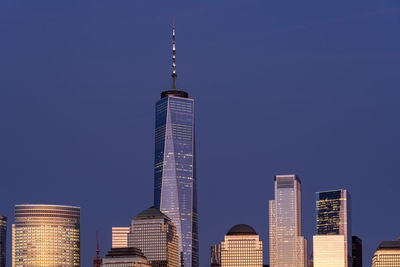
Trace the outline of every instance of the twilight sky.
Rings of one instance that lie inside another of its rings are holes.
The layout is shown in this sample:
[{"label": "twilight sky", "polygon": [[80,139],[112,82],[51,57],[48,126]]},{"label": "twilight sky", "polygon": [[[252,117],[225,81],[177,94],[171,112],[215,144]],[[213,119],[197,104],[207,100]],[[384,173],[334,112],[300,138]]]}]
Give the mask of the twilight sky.
[{"label": "twilight sky", "polygon": [[[111,226],[127,226],[136,214],[152,205],[153,197],[154,106],[161,91],[171,88],[171,20],[176,22],[178,87],[189,92],[196,105],[196,126],[200,251],[201,267],[209,266],[209,246],[221,240],[232,225],[244,222],[254,227],[264,242],[264,262],[268,263],[268,200],[273,199],[273,175],[295,173],[300,177],[303,187],[303,233],[311,242],[315,226],[315,191],[347,188],[352,196],[353,233],[363,239],[365,267],[370,265],[372,255],[380,241],[395,239],[400,236],[398,225],[400,218],[399,206],[400,94],[400,4],[398,0],[322,1],[244,1],[221,0],[217,1],[50,1],[7,1],[0,1],[0,175],[1,181],[0,212],[13,221],[13,205],[25,203],[65,204],[81,206],[82,266],[90,266],[95,255],[95,231],[99,229],[102,255],[111,247]],[[9,232],[8,255],[11,260],[11,226]]]}]

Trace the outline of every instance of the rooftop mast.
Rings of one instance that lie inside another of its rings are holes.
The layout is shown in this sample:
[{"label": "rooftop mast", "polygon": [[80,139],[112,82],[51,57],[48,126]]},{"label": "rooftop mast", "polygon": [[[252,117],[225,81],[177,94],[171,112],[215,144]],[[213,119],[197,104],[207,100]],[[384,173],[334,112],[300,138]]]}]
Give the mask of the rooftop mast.
[{"label": "rooftop mast", "polygon": [[177,78],[176,70],[175,53],[176,53],[175,48],[175,24],[173,21],[173,29],[172,33],[173,43],[173,65],[172,63],[173,67],[172,77],[173,79],[173,90],[176,90],[176,76]]}]

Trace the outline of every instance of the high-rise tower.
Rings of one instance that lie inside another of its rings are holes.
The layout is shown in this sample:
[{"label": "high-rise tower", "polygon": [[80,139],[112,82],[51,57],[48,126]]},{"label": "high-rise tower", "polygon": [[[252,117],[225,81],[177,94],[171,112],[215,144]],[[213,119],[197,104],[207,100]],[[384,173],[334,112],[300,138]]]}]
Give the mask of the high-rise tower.
[{"label": "high-rise tower", "polygon": [[173,84],[172,89],[161,92],[161,99],[157,101],[156,106],[155,141],[154,184],[154,206],[171,219],[176,228],[178,239],[178,248],[180,256],[180,262],[186,267],[198,267],[199,262],[198,247],[198,221],[197,200],[195,154],[194,111],[194,100],[189,97],[187,92],[176,89],[175,43],[175,27],[173,27],[173,73],[172,71]]},{"label": "high-rise tower", "polygon": [[351,251],[352,251],[351,240],[351,220],[350,195],[348,191],[344,189],[320,192],[316,192],[316,234],[313,238],[314,266],[317,267],[326,267],[330,266],[341,267],[339,266],[347,267],[352,266]]},{"label": "high-rise tower", "polygon": [[0,215],[0,267],[5,267],[6,265],[6,254],[7,228],[7,217]]},{"label": "high-rise tower", "polygon": [[12,267],[37,266],[63,266],[80,267],[80,208],[71,206],[25,204],[15,206],[15,223],[12,228]]},{"label": "high-rise tower", "polygon": [[299,178],[294,175],[279,175],[275,177],[275,200],[270,200],[269,204],[270,212],[269,220],[270,219],[269,235],[270,237],[270,267],[307,267],[307,241],[301,234],[301,183]]}]

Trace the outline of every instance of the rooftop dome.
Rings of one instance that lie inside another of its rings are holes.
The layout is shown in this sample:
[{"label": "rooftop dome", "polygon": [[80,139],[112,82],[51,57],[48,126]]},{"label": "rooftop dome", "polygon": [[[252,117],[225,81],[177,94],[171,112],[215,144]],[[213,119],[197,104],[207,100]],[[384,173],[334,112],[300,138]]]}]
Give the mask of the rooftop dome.
[{"label": "rooftop dome", "polygon": [[227,235],[257,235],[257,233],[251,226],[244,224],[239,224],[234,226],[228,231]]}]

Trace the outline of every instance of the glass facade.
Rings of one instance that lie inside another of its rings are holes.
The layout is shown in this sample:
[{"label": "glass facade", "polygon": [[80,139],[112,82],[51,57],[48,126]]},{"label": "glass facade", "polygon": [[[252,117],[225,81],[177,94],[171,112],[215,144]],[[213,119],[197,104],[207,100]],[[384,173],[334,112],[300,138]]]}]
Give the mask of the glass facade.
[{"label": "glass facade", "polygon": [[178,247],[181,257],[180,261],[183,262],[185,267],[198,267],[198,221],[197,202],[196,179],[195,154],[194,125],[194,103],[193,99],[188,98],[186,93],[182,91],[173,90],[163,92],[161,98],[156,104],[155,147],[154,184],[154,205],[157,208],[171,219],[176,228],[178,239]]},{"label": "glass facade", "polygon": [[275,200],[270,200],[269,204],[270,212],[269,220],[270,220],[269,234],[270,238],[270,267],[307,267],[307,241],[301,234],[301,183],[298,177],[294,175],[279,175],[275,177]]},{"label": "glass facade", "polygon": [[13,248],[12,259],[12,267],[37,266],[80,266],[80,207],[52,205],[33,205],[27,204],[25,205],[15,205],[15,223],[12,229],[12,244]]},{"label": "glass facade", "polygon": [[[332,235],[343,236],[344,247],[345,249],[344,259],[346,267],[352,265],[351,227],[350,195],[348,191],[343,189],[339,190],[316,192],[316,235]],[[320,260],[314,252],[314,264]],[[314,251],[315,249],[315,242],[314,244]],[[328,246],[326,250],[330,249]],[[323,266],[322,264],[317,266]]]},{"label": "glass facade", "polygon": [[129,247],[136,247],[142,251],[152,267],[179,267],[178,236],[177,238],[176,229],[172,222],[169,218],[153,207],[151,207],[138,215],[132,220],[131,229],[131,233],[128,234],[128,243]]},{"label": "glass facade", "polygon": [[5,267],[6,265],[6,251],[7,233],[7,217],[0,215],[0,267]]}]

